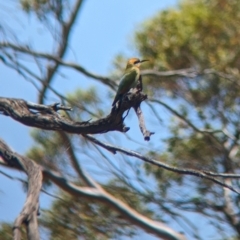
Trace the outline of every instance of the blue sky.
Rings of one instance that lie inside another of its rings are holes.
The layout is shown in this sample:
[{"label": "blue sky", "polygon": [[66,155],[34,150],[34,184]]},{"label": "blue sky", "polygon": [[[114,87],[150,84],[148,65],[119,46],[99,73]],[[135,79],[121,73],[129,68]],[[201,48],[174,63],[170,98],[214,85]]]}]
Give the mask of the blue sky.
[{"label": "blue sky", "polygon": [[[167,0],[163,1],[157,0],[143,0],[139,1],[133,0],[117,0],[113,1],[105,0],[89,0],[84,3],[70,38],[70,49],[67,53],[66,58],[69,61],[76,62],[93,72],[107,76],[112,69],[112,63],[115,56],[119,53],[123,53],[129,57],[136,56],[136,51],[133,40],[133,32],[141,27],[141,23],[161,10],[169,7],[176,6],[177,0]],[[38,51],[44,51],[54,49],[48,33],[41,25],[37,23],[34,16],[27,16],[17,10],[17,1],[10,1],[13,3],[9,8],[7,3],[1,3],[11,12],[13,13],[9,15],[5,11],[4,20],[12,29],[17,31],[19,39],[21,43],[31,43]],[[21,209],[25,199],[25,194],[19,182],[10,180],[0,174],[0,221],[13,221]],[[27,82],[15,72],[11,71],[0,63],[0,96],[5,97],[9,97],[22,98],[29,101],[37,101],[36,89],[28,82]],[[29,134],[31,129],[20,124],[7,117],[0,115],[0,138],[4,139],[14,150],[22,154],[31,146],[32,142]],[[65,94],[72,91],[78,87],[88,87],[97,83],[71,70],[64,70],[64,74],[68,77],[54,79],[52,86],[62,93]],[[40,202],[42,207],[47,206],[52,199],[42,193]],[[8,175],[24,178],[24,174],[15,171],[7,170]],[[1,8],[0,15],[6,8]],[[0,171],[6,171],[1,166]],[[12,16],[14,11],[14,18]]]},{"label": "blue sky", "polygon": [[[67,61],[76,62],[92,72],[103,75],[108,76],[113,68],[113,59],[119,53],[123,53],[128,57],[137,56],[133,38],[135,30],[141,28],[141,23],[163,9],[176,6],[178,0],[117,0],[113,1],[105,0],[89,0],[84,3],[71,35],[69,44],[70,48],[67,53],[65,58]],[[18,10],[18,1],[11,0],[0,3],[0,15],[2,16],[0,23],[6,25],[18,34],[18,39],[22,44],[26,43],[31,44],[37,51],[51,51],[54,47],[46,29],[38,23],[33,15],[27,16]],[[21,185],[18,181],[14,181],[7,178],[0,173],[0,221],[14,221],[21,209],[25,200],[25,194]],[[37,93],[35,88],[14,71],[10,70],[0,62],[0,97],[7,97],[22,98],[28,101],[37,102]],[[30,136],[31,128],[24,126],[8,117],[0,115],[0,138],[4,139],[14,150],[21,154],[25,153],[33,143]],[[91,86],[96,86],[96,81],[87,78],[76,72],[64,68],[63,73],[65,77],[56,77],[51,85],[64,95],[65,94],[74,90],[78,87],[84,88]],[[131,129],[130,135],[142,143],[146,148],[151,146],[151,142],[147,143],[143,141],[137,123],[134,126],[130,125]],[[25,175],[19,172],[5,169],[0,166],[0,170],[5,172],[12,176],[19,177],[24,179]],[[48,206],[52,198],[41,193],[40,206],[44,207]],[[154,126],[159,132],[152,137],[156,141],[164,130],[162,126]],[[128,127],[134,117],[130,114],[126,120]],[[54,96],[48,100],[51,104],[56,99]],[[139,235],[136,239],[147,239],[144,234],[141,238]],[[119,144],[120,146],[125,142],[120,139]],[[206,232],[206,234],[214,236],[214,233]],[[202,224],[205,228],[204,223],[198,222],[198,226]],[[155,123],[146,121],[147,125]],[[160,114],[168,114],[166,111]],[[154,236],[150,239],[156,239]],[[217,239],[214,237],[210,239]]]},{"label": "blue sky", "polygon": [[[70,49],[66,55],[66,60],[78,63],[87,69],[97,74],[108,75],[113,68],[112,63],[115,56],[119,53],[123,53],[130,57],[136,55],[136,51],[133,40],[133,34],[136,28],[140,28],[143,21],[157,13],[159,10],[176,5],[176,0],[161,1],[155,0],[150,3],[146,0],[140,1],[129,1],[125,0],[111,1],[106,0],[98,1],[89,0],[84,3],[79,16],[73,29],[70,40]],[[37,22],[33,15],[27,16],[21,12],[16,10],[18,5],[16,0],[11,0],[16,4],[1,3],[0,14],[4,17],[3,22],[17,32],[19,42],[29,44],[39,51],[44,51],[54,49],[47,30]],[[28,82],[15,72],[10,70],[0,63],[0,72],[2,73],[0,77],[0,96],[22,98],[29,101],[37,101],[36,89]],[[0,116],[1,125],[0,126],[0,137],[4,138],[16,151],[23,153],[27,150],[31,141],[28,133],[30,129],[4,116]],[[96,81],[89,79],[72,70],[64,69],[64,73],[68,78],[55,78],[52,84],[58,91],[65,94],[72,91],[78,87],[88,87],[92,85],[96,85]],[[9,134],[9,129],[12,131],[18,129],[18,135],[13,134]],[[13,18],[6,11],[15,13]],[[20,145],[19,137],[22,140]],[[51,103],[55,99],[50,99]]]}]

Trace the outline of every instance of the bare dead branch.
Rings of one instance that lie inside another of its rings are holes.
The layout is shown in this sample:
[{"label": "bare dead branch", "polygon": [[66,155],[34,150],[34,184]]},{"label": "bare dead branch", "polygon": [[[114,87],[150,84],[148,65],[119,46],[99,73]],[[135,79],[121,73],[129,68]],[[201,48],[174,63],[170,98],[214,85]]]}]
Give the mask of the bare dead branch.
[{"label": "bare dead branch", "polygon": [[30,102],[26,102],[28,108],[30,109],[46,112],[51,112],[49,113],[60,111],[58,110],[70,111],[73,109],[70,107],[64,106],[59,103],[55,103],[51,105],[48,105],[38,104]]},{"label": "bare dead branch", "polygon": [[234,82],[239,88],[240,84],[238,83],[238,79],[234,76],[233,75],[218,71],[215,69],[210,68],[210,69],[189,68],[188,68],[186,69],[181,69],[166,71],[160,71],[152,69],[148,69],[141,71],[142,76],[164,77],[179,77],[194,78],[198,76],[205,75],[210,75],[212,74],[217,76],[221,78],[224,78],[232,82]]},{"label": "bare dead branch", "polygon": [[42,172],[40,166],[35,163],[30,159],[23,157],[16,153],[12,152],[12,151],[0,138],[0,162],[4,163],[5,166],[12,167],[19,169],[25,172],[28,176],[28,188],[27,197],[24,205],[22,210],[19,215],[16,219],[14,223],[13,232],[14,236],[14,240],[21,240],[21,232],[20,227],[24,224],[26,225],[27,231],[28,240],[36,240],[40,239],[38,229],[37,217],[39,206],[39,196],[42,184]]},{"label": "bare dead branch", "polygon": [[[123,124],[124,118],[122,117],[124,112],[137,104],[138,104],[146,99],[146,95],[140,92],[138,93],[130,93],[123,97],[122,103],[120,109],[112,109],[111,113],[106,117],[92,122],[88,121],[82,122],[75,122],[59,115],[56,111],[60,109],[66,110],[70,110],[70,108],[55,104],[48,106],[37,104],[30,103],[20,99],[4,98],[0,98],[0,112],[5,115],[8,116],[25,125],[39,128],[47,130],[53,130],[64,131],[69,133],[84,134],[89,134],[104,133],[110,131],[115,131],[126,132],[130,129]],[[39,110],[37,112],[31,110]]]},{"label": "bare dead branch", "polygon": [[134,109],[139,120],[139,126],[142,133],[144,137],[144,140],[148,141],[150,140],[150,136],[154,134],[154,132],[151,132],[147,130],[145,124],[144,119],[140,106],[140,104],[136,106],[134,106]]},{"label": "bare dead branch", "polygon": [[152,70],[150,69],[141,71],[142,76],[146,76],[163,77],[175,77],[173,76],[186,77],[193,78],[197,76],[198,74],[198,72],[193,68],[189,68],[187,69],[172,70],[168,71],[159,71],[152,69]]}]

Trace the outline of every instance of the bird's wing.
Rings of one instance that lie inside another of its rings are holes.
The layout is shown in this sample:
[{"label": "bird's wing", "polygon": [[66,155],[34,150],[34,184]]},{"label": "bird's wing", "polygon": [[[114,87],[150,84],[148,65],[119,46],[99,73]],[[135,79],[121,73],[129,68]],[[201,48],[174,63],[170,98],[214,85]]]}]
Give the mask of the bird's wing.
[{"label": "bird's wing", "polygon": [[120,82],[118,90],[118,94],[122,94],[126,93],[133,87],[134,87],[137,75],[138,75],[137,71],[134,69],[130,71],[126,73],[125,73]]}]

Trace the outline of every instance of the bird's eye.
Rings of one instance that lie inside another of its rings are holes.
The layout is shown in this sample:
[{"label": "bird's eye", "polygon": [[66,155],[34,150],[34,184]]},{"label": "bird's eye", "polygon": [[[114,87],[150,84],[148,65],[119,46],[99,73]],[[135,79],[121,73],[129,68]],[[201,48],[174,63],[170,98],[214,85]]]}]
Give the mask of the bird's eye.
[{"label": "bird's eye", "polygon": [[140,63],[140,60],[137,60],[133,63],[136,64]]}]

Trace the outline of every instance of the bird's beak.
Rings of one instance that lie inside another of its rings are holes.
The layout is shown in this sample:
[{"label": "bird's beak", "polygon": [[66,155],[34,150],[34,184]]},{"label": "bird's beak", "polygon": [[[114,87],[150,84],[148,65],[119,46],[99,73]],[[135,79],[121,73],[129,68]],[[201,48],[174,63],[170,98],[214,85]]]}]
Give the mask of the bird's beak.
[{"label": "bird's beak", "polygon": [[142,63],[150,60],[141,60],[140,62]]}]

